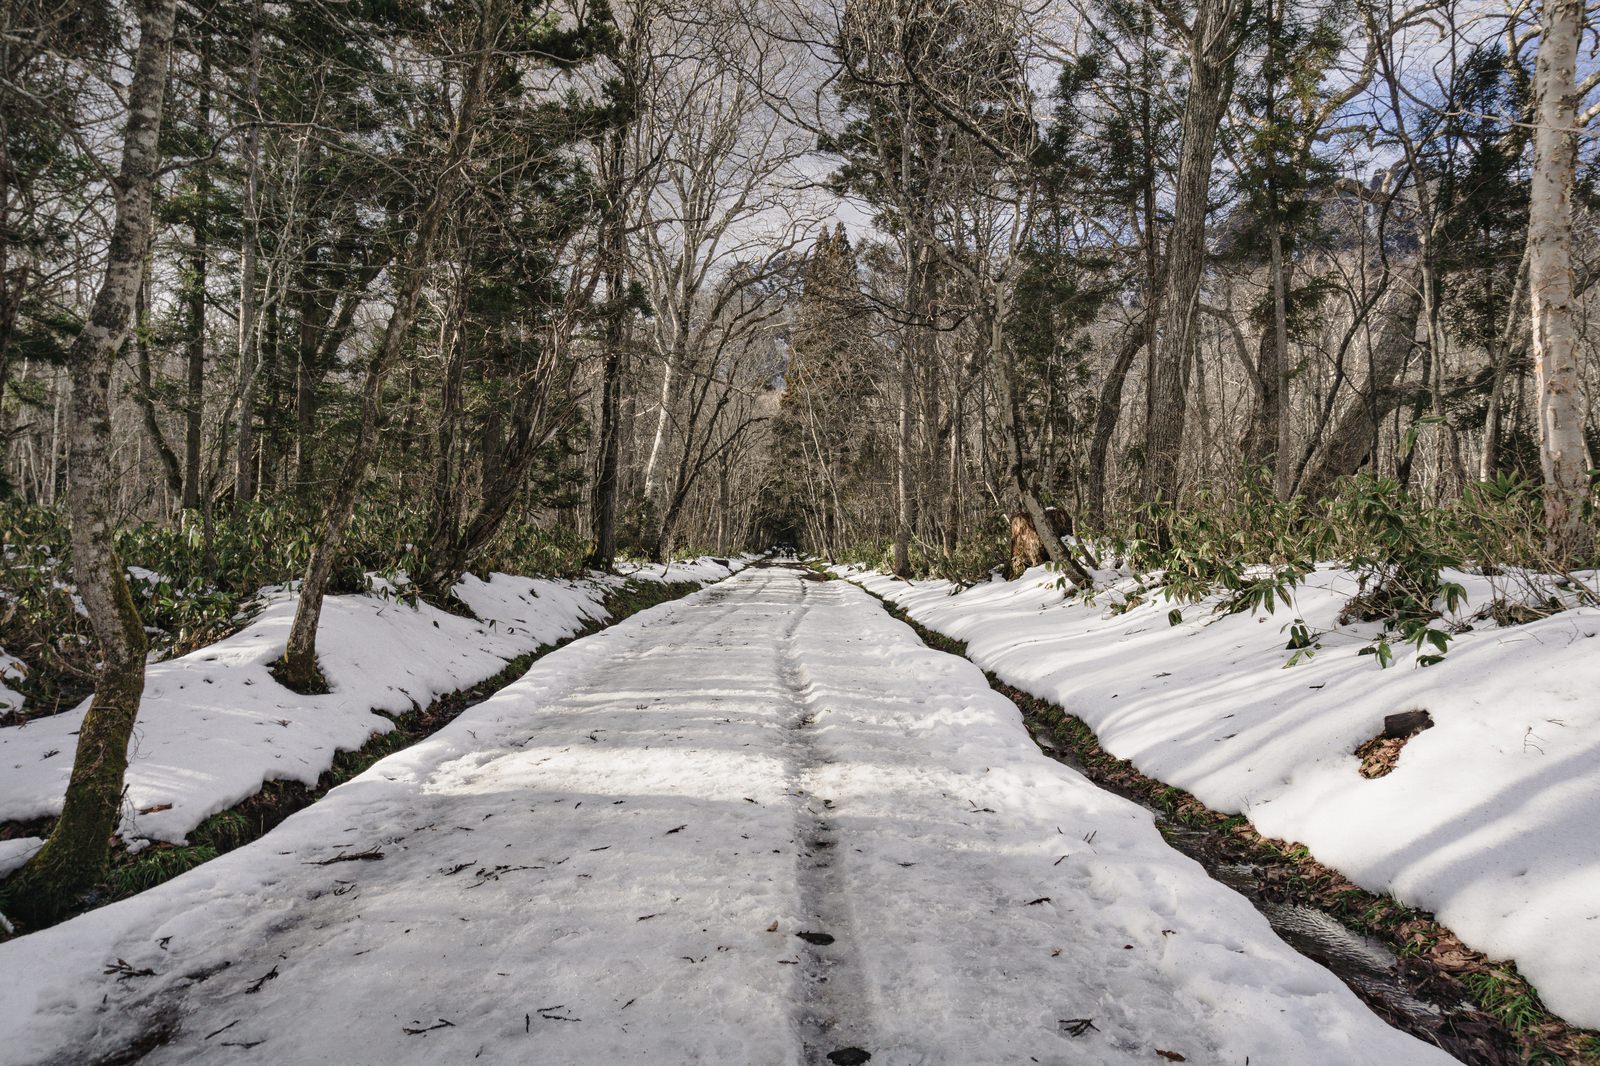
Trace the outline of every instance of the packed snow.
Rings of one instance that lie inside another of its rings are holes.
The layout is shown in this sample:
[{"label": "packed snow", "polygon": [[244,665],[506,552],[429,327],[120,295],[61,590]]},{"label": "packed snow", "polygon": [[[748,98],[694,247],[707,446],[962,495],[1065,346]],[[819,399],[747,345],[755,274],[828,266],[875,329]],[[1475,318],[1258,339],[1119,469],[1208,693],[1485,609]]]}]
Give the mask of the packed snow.
[{"label": "packed snow", "polygon": [[[1358,586],[1350,571],[1323,565],[1298,589],[1292,609],[1270,614],[1216,614],[1216,600],[1182,607],[1178,625],[1168,618],[1175,605],[1156,595],[1138,601],[1137,581],[1108,571],[1093,605],[1069,599],[1046,569],[961,589],[942,581],[906,582],[876,573],[856,573],[853,580],[898,605],[925,627],[966,642],[972,660],[1010,685],[1065,708],[1091,726],[1106,750],[1225,813],[1243,812],[1267,836],[1296,841],[1362,886],[1429,911],[1475,949],[1517,962],[1552,1011],[1581,1026],[1600,1026],[1600,754],[1600,609],[1585,606],[1505,629],[1480,618],[1452,641],[1445,660],[1423,669],[1405,648],[1386,671],[1361,651],[1377,633],[1377,625],[1339,625],[1335,620]],[[1393,772],[1376,780],[1361,777],[1355,749],[1381,731],[1385,715],[1421,708],[1437,723],[1408,742]],[[1288,625],[1297,616],[1322,634],[1315,656],[1289,666]],[[1497,591],[1481,576],[1451,573],[1470,595],[1459,621],[1485,605]]]},{"label": "packed snow", "polygon": [[257,841],[141,895],[0,946],[0,995],[0,1064],[79,1063],[140,1046],[146,1063],[427,1063],[450,1062],[814,1064],[854,1047],[878,1063],[1152,1063],[1361,1063],[1422,1066],[1454,1060],[1383,1023],[1330,974],[1285,946],[1250,905],[1165,844],[1148,814],[1038,753],[1014,708],[965,660],[930,650],[858,588],[760,568],[566,646],[429,739],[383,761]]},{"label": "packed snow", "polygon": [[[239,633],[194,653],[150,666],[132,743],[120,837],[133,848],[154,840],[181,843],[204,819],[255,794],[268,779],[314,785],[340,751],[358,749],[372,736],[393,729],[391,717],[492,677],[512,659],[567,638],[605,617],[604,596],[626,580],[711,582],[744,568],[747,558],[675,564],[664,578],[658,566],[623,576],[597,574],[575,581],[492,574],[488,580],[469,575],[455,588],[456,596],[477,615],[475,619],[400,601],[380,593],[327,597],[318,629],[318,660],[331,690],[327,695],[301,696],[274,682],[268,668],[282,653],[297,604],[287,590],[269,594],[263,611]],[[0,823],[58,815],[86,703],[72,711],[0,729]],[[21,864],[41,842],[35,837],[0,842],[0,876]]]}]

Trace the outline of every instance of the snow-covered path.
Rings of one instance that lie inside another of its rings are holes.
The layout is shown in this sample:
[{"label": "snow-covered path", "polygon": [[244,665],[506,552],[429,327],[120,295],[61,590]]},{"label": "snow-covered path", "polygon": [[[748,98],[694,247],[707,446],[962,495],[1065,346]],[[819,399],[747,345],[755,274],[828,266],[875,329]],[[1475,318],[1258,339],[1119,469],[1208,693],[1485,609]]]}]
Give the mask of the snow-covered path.
[{"label": "snow-covered path", "polygon": [[1281,944],[1255,910],[1164,844],[1146,813],[1038,754],[1013,709],[966,660],[931,651],[859,589],[774,568],[753,570],[547,655],[524,677],[429,740],[383,762],[253,844],[140,896],[0,947],[0,1063],[86,1063],[140,1048],[145,1063],[294,1063],[787,1064],[870,1061],[875,1064],[1083,1063],[1430,1064],[1454,1060],[1386,1026],[1330,975]]}]

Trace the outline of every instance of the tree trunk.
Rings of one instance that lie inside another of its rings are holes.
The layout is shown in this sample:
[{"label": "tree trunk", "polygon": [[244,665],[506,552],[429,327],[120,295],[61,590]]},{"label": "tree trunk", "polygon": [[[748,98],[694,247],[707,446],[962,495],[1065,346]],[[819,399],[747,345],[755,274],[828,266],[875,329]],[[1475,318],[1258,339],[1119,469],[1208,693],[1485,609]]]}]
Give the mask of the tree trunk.
[{"label": "tree trunk", "polygon": [[1087,460],[1087,483],[1085,493],[1085,515],[1092,528],[1100,526],[1105,518],[1106,471],[1110,443],[1120,418],[1123,392],[1134,359],[1149,340],[1147,325],[1152,313],[1147,308],[1144,320],[1132,327],[1122,341],[1102,382]]},{"label": "tree trunk", "polygon": [[[594,550],[589,555],[589,566],[597,570],[609,570],[616,562],[616,504],[618,500],[618,468],[621,457],[622,369],[625,309],[619,305],[612,310],[605,329],[605,365],[600,392],[600,456],[595,474],[594,501]],[[619,302],[622,297],[621,231],[620,226],[611,241],[611,266],[606,267],[606,292],[609,298]]]},{"label": "tree trunk", "polygon": [[[469,520],[463,522],[459,513],[462,501],[459,489],[448,502],[448,521],[437,526],[414,577],[423,593],[435,602],[444,603],[473,561],[495,539],[533,465],[554,436],[569,425],[548,418],[543,398],[549,394],[548,383],[525,382],[511,419],[513,426],[509,441],[494,450],[500,459],[490,468],[486,463],[481,482],[481,501]],[[458,465],[452,476],[458,485],[462,476]],[[484,436],[499,437],[497,427]]]},{"label": "tree trunk", "polygon": [[1371,369],[1364,388],[1335,419],[1320,448],[1307,465],[1297,489],[1307,500],[1315,501],[1327,493],[1339,477],[1356,472],[1373,452],[1383,418],[1393,409],[1398,398],[1393,385],[1402,372],[1414,346],[1423,304],[1418,273],[1409,278],[1397,280],[1372,318],[1380,323],[1378,337],[1372,348]]},{"label": "tree trunk", "polygon": [[[259,353],[257,284],[259,125],[252,120],[247,129],[242,147],[244,175],[240,246],[241,264],[237,343],[238,369],[240,382],[234,495],[237,503],[253,500],[257,489],[254,432],[258,385]],[[245,105],[254,110],[258,108],[260,88],[262,0],[253,0]]]},{"label": "tree trunk", "polygon": [[[188,322],[186,377],[183,492],[181,505],[185,510],[197,508],[200,502],[204,415],[204,391],[208,266],[209,206],[210,189],[208,164],[203,161],[199,164],[191,219],[192,239],[190,274],[185,294]],[[197,122],[201,145],[207,145],[210,137],[210,65],[206,42],[201,38]]]},{"label": "tree trunk", "polygon": [[319,375],[317,360],[318,349],[314,315],[316,311],[315,280],[308,268],[300,272],[300,283],[295,370],[295,417],[294,480],[297,492],[303,503],[310,500],[313,487],[314,463],[314,436],[317,406],[316,388]]},{"label": "tree trunk", "polygon": [[[1266,139],[1270,155],[1267,160],[1269,268],[1271,275],[1273,366],[1260,368],[1261,380],[1272,400],[1272,409],[1261,412],[1272,420],[1262,431],[1270,431],[1273,441],[1271,464],[1275,496],[1286,501],[1292,494],[1296,475],[1291,456],[1291,437],[1287,311],[1287,272],[1283,244],[1283,221],[1279,193],[1279,161],[1277,157],[1277,137],[1275,132]],[[1277,125],[1278,48],[1282,35],[1281,3],[1267,0],[1268,38],[1264,72],[1266,85],[1265,120],[1269,130]]]},{"label": "tree trunk", "polygon": [[619,497],[619,474],[621,443],[621,406],[625,349],[624,336],[626,321],[625,260],[626,250],[621,198],[624,141],[621,130],[612,132],[608,164],[610,168],[605,241],[607,299],[611,305],[606,323],[597,469],[592,495],[594,545],[587,565],[602,572],[612,570],[616,555],[616,520]]},{"label": "tree trunk", "polygon": [[946,449],[945,537],[944,546],[947,556],[955,553],[960,543],[961,497],[961,450],[964,415],[964,383],[958,380],[952,392],[951,407],[949,418],[950,427],[945,445]]},{"label": "tree trunk", "polygon": [[448,350],[441,387],[439,418],[435,436],[435,471],[424,559],[430,568],[428,573],[410,575],[423,583],[423,591],[440,603],[457,582],[455,578],[434,577],[431,566],[453,558],[459,536],[464,493],[463,463],[458,461],[463,382],[466,357],[466,316],[467,286],[464,271],[458,278],[455,296],[446,321],[447,338],[441,337]]},{"label": "tree trunk", "polygon": [[380,343],[368,361],[361,396],[361,417],[356,437],[328,501],[300,589],[296,614],[278,672],[279,679],[288,686],[308,692],[324,684],[316,662],[316,635],[323,599],[365,476],[375,450],[384,379],[410,331],[435,239],[450,205],[475,134],[477,109],[484,94],[490,60],[503,20],[503,0],[486,0],[480,16],[473,46],[473,62],[431,195],[418,214],[415,237],[399,269],[395,301]]},{"label": "tree trunk", "polygon": [[620,456],[620,413],[623,371],[623,354],[619,343],[608,348],[604,363],[602,384],[599,453],[593,497],[594,546],[587,564],[592,568],[606,572],[614,566],[617,549],[616,525]]},{"label": "tree trunk", "polygon": [[[1261,468],[1276,472],[1282,466],[1274,466],[1278,445],[1277,428],[1280,417],[1280,398],[1275,331],[1266,328],[1259,335],[1250,381],[1255,404],[1241,444],[1241,456],[1245,468],[1252,471]],[[1233,335],[1242,362],[1249,357],[1241,329]],[[1230,328],[1236,328],[1236,324],[1230,323]]]},{"label": "tree trunk", "polygon": [[1512,361],[1522,354],[1522,346],[1511,339],[1520,323],[1527,276],[1527,248],[1519,265],[1511,296],[1505,306],[1505,319],[1502,329],[1491,340],[1489,353],[1493,372],[1484,421],[1484,438],[1479,473],[1480,480],[1491,480],[1499,470],[1499,453],[1503,436],[1503,421],[1505,380]]},{"label": "tree trunk", "polygon": [[1276,215],[1276,196],[1274,192],[1273,217],[1271,229],[1271,271],[1272,275],[1274,364],[1271,369],[1274,406],[1272,412],[1275,446],[1272,462],[1275,495],[1286,501],[1293,493],[1295,471],[1292,456],[1291,422],[1288,415],[1290,405],[1286,267],[1283,256],[1281,226]]},{"label": "tree trunk", "polygon": [[[1141,247],[1144,270],[1142,315],[1123,340],[1101,386],[1087,461],[1084,507],[1086,520],[1094,527],[1103,527],[1106,514],[1106,476],[1109,447],[1120,419],[1123,394],[1129,372],[1141,347],[1147,350],[1152,364],[1156,347],[1159,308],[1165,285],[1164,267],[1157,242],[1157,164],[1154,145],[1154,116],[1150,93],[1139,93],[1139,138],[1143,176],[1140,198],[1142,205]],[[1141,67],[1146,77],[1154,77],[1148,44],[1152,37],[1149,2],[1140,4],[1145,45],[1141,52]],[[1150,385],[1147,379],[1147,417]]]},{"label": "tree trunk", "polygon": [[121,809],[128,743],[142,698],[147,641],[114,546],[116,467],[111,451],[110,380],[116,357],[126,338],[141,282],[151,223],[152,195],[159,164],[160,130],[168,60],[174,29],[176,0],[154,0],[139,6],[140,42],[127,92],[128,110],[120,170],[116,183],[116,213],[103,279],[89,317],[68,353],[72,379],[71,484],[70,496],[73,578],[101,648],[94,696],[82,723],[62,812],[43,847],[6,887],[9,911],[27,921],[47,921],[93,885],[103,873]]},{"label": "tree trunk", "polygon": [[1006,307],[1003,300],[997,300],[990,321],[991,359],[998,372],[999,399],[1008,453],[1009,480],[1023,511],[1031,522],[1045,557],[1067,571],[1080,588],[1090,588],[1093,580],[1057,535],[1029,474],[1023,445],[1021,420],[1015,388],[1015,373],[1010,354],[1004,343],[1003,326]]},{"label": "tree trunk", "polygon": [[899,376],[900,389],[896,443],[896,521],[893,552],[893,569],[896,576],[906,578],[910,576],[910,548],[913,520],[911,494],[912,467],[913,459],[912,450],[913,364],[908,335],[903,335],[900,355]]},{"label": "tree trunk", "polygon": [[913,438],[914,378],[915,365],[913,347],[920,339],[922,325],[918,317],[921,311],[922,281],[922,265],[916,244],[912,240],[906,247],[906,324],[901,333],[899,357],[899,377],[898,420],[896,440],[896,522],[893,551],[893,570],[896,576],[908,578],[911,572],[910,549],[914,521],[911,484],[914,474]]},{"label": "tree trunk", "polygon": [[1200,0],[1190,31],[1189,80],[1181,123],[1181,147],[1172,221],[1165,263],[1167,294],[1164,322],[1159,344],[1151,353],[1151,408],[1147,439],[1146,499],[1173,502],[1178,498],[1181,448],[1184,435],[1188,369],[1197,342],[1198,300],[1206,254],[1205,235],[1210,180],[1219,124],[1230,91],[1235,57],[1237,11],[1229,0]]},{"label": "tree trunk", "polygon": [[134,343],[136,358],[137,385],[134,392],[143,417],[144,426],[162,466],[166,487],[172,498],[181,498],[183,490],[183,471],[179,458],[168,443],[160,425],[154,398],[154,383],[150,347],[139,328],[145,319],[148,281],[148,270],[146,265],[135,301],[133,324],[135,330]]},{"label": "tree trunk", "polygon": [[[10,369],[12,346],[20,310],[23,280],[19,270],[14,277],[11,262],[12,239],[11,200],[9,195],[0,195],[0,441],[6,440],[4,410],[4,404]],[[0,175],[9,174],[11,135],[9,115],[0,113]],[[0,486],[5,482],[0,474]]]},{"label": "tree trunk", "polygon": [[1577,145],[1576,55],[1583,27],[1584,4],[1579,0],[1543,0],[1541,37],[1534,82],[1535,133],[1528,230],[1528,266],[1533,325],[1532,336],[1548,548],[1559,564],[1566,566],[1592,549],[1592,536],[1582,514],[1588,497],[1581,370],[1578,357],[1572,257],[1572,197]]},{"label": "tree trunk", "polygon": [[[668,351],[664,364],[655,429],[643,472],[644,495],[647,500],[654,500],[657,492],[656,472],[664,450],[674,398],[674,387],[677,367],[682,358],[679,345],[675,342]],[[688,319],[685,311],[683,320]]]}]

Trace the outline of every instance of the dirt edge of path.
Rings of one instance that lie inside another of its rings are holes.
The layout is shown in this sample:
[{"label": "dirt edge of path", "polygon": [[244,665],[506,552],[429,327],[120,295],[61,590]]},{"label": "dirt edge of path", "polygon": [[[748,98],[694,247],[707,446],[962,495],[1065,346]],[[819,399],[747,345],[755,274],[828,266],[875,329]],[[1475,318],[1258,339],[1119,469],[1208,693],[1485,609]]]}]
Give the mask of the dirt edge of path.
[{"label": "dirt edge of path", "polygon": [[[1041,752],[1078,770],[1100,786],[1152,810],[1185,831],[1186,842],[1168,841],[1201,863],[1213,877],[1221,864],[1244,864],[1254,868],[1258,891],[1244,893],[1249,900],[1291,904],[1319,911],[1353,931],[1379,940],[1395,952],[1411,996],[1442,1008],[1438,1018],[1425,1019],[1395,1010],[1392,1004],[1376,1002],[1359,987],[1346,984],[1388,1023],[1444,1050],[1470,1066],[1600,1066],[1600,1032],[1571,1025],[1546,1009],[1534,988],[1510,961],[1494,960],[1469,948],[1430,913],[1408,907],[1389,896],[1369,892],[1313,858],[1306,846],[1258,834],[1245,816],[1217,813],[1186,792],[1140,773],[1129,762],[1106,753],[1088,724],[1056,705],[1032,696],[983,671],[991,687],[1017,705]],[[862,588],[934,649],[967,658],[966,644],[920,625],[896,605]]]}]

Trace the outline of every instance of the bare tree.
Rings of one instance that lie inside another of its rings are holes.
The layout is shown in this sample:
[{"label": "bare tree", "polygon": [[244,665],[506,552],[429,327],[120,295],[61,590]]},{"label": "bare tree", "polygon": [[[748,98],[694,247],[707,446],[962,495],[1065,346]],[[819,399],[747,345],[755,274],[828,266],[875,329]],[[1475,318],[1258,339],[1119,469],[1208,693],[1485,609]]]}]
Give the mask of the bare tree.
[{"label": "bare tree", "polygon": [[1186,20],[1176,8],[1159,6],[1170,28],[1181,38],[1187,48],[1189,75],[1181,125],[1181,148],[1171,230],[1166,244],[1165,269],[1166,294],[1162,326],[1156,348],[1152,350],[1145,482],[1147,499],[1174,503],[1179,499],[1180,457],[1185,428],[1188,384],[1197,341],[1200,289],[1206,258],[1205,233],[1217,133],[1231,90],[1234,64],[1244,20],[1244,0],[1198,0],[1192,20]]}]

